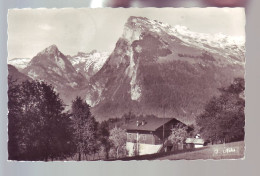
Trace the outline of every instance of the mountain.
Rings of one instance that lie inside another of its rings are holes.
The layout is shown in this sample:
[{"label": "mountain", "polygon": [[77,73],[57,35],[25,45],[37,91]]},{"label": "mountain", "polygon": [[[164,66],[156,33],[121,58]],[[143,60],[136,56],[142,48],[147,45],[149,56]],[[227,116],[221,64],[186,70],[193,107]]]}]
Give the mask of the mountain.
[{"label": "mountain", "polygon": [[14,66],[19,70],[21,70],[25,68],[29,62],[30,62],[31,58],[14,58],[9,60],[8,59],[8,64],[10,64]]},{"label": "mountain", "polygon": [[59,92],[61,96],[65,103],[68,103],[78,95],[81,89],[83,89],[87,81],[85,77],[81,74],[77,72],[68,59],[62,52],[60,52],[56,45],[52,45],[40,52],[30,61],[25,69],[23,69],[23,73],[27,75],[32,79],[43,80],[48,83],[53,85],[57,92]]},{"label": "mountain", "polygon": [[177,36],[179,38],[189,44],[192,45],[199,47],[216,54],[222,52],[220,53],[224,54],[228,61],[231,62],[236,60],[244,62],[245,56],[245,38],[241,36],[228,36],[220,33],[214,34],[210,34],[198,33],[191,31],[186,27],[184,26],[177,25],[172,28],[170,28],[169,33],[169,34]]},{"label": "mountain", "polygon": [[153,114],[162,117],[174,117],[183,121],[192,121],[196,115],[200,113],[209,99],[220,94],[218,88],[224,87],[230,84],[235,77],[244,77],[244,48],[243,43],[232,43],[230,37],[225,37],[217,35],[213,39],[206,34],[198,34],[187,31],[186,32],[180,32],[179,27],[172,27],[159,21],[149,19],[142,17],[130,17],[126,23],[122,35],[117,42],[115,48],[101,69],[94,75],[90,79],[89,85],[86,91],[86,100],[92,107],[93,114],[100,119],[104,119],[114,117],[121,117],[123,113],[131,111],[137,114]]},{"label": "mountain", "polygon": [[19,71],[16,67],[10,64],[8,64],[8,78],[11,79],[7,81],[9,81],[12,80],[18,82],[16,83],[20,83],[23,82],[27,80],[31,80],[31,78],[20,72]]},{"label": "mountain", "polygon": [[102,67],[109,56],[109,53],[107,52],[98,52],[95,50],[91,51],[93,52],[88,53],[78,52],[78,54],[69,58],[70,61],[76,70],[78,72],[85,76],[88,79],[98,72]]}]

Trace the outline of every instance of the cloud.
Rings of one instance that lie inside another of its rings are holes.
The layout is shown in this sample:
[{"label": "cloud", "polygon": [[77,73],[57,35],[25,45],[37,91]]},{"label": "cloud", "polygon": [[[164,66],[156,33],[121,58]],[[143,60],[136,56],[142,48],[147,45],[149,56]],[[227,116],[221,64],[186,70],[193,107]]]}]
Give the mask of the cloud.
[{"label": "cloud", "polygon": [[41,24],[37,26],[40,28],[40,29],[48,31],[52,29],[52,28],[53,27],[48,24]]}]

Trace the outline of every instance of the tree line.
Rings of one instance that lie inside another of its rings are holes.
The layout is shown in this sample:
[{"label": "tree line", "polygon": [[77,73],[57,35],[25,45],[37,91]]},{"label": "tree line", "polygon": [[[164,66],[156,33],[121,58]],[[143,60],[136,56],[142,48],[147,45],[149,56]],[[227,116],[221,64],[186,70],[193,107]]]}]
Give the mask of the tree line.
[{"label": "tree line", "polygon": [[231,85],[220,89],[219,90],[221,94],[217,97],[213,97],[206,105],[204,111],[196,119],[196,124],[198,132],[202,135],[202,137],[212,143],[212,144],[217,143],[222,143],[235,141],[244,140],[245,130],[244,132],[245,120],[245,116],[244,112],[245,106],[245,97],[244,93],[245,87],[245,82],[243,78],[235,78]]},{"label": "tree line", "polygon": [[225,87],[219,88],[220,95],[212,97],[208,103],[207,102],[204,108],[204,111],[195,118],[195,123],[190,125],[190,128],[192,128],[192,131],[188,132],[187,127],[183,126],[177,126],[173,128],[169,139],[173,145],[182,144],[184,143],[187,137],[193,137],[197,134],[200,134],[201,138],[203,138],[206,143],[210,143],[214,144],[219,143],[225,143],[244,140],[245,134],[245,129],[244,131],[245,123],[245,112],[244,114],[245,106],[245,96],[244,92],[245,88],[245,83],[244,78],[235,78],[233,82],[229,86]]},{"label": "tree line", "polygon": [[126,155],[125,147],[126,135],[125,130],[115,127],[110,130],[108,122],[98,123],[95,119],[90,110],[90,106],[80,97],[76,97],[72,102],[71,110],[64,111],[66,106],[55,91],[53,86],[41,81],[25,81],[19,84],[9,76],[8,81],[9,86],[8,93],[8,107],[9,111],[8,116],[8,137],[9,135],[8,146],[9,160],[47,161],[56,160],[83,160],[108,159],[112,157],[117,157]]},{"label": "tree line", "polygon": [[225,87],[219,88],[220,94],[219,96],[211,98],[209,102],[206,104],[203,112],[195,118],[195,123],[189,126],[194,130],[187,132],[187,127],[183,126],[177,126],[173,128],[171,134],[168,139],[174,146],[178,144],[183,144],[187,137],[193,137],[198,133],[205,141],[207,143],[209,142],[213,144],[220,143],[226,143],[236,141],[240,141],[244,140],[245,132],[244,128],[245,126],[245,115],[244,111],[245,107],[245,96],[244,92],[245,88],[245,83],[244,78],[235,78],[233,82],[229,86]]},{"label": "tree line", "polygon": [[[157,118],[156,116],[150,115],[143,116],[141,115],[137,116],[130,112],[124,115],[119,119],[110,119],[100,123],[96,121],[90,110],[90,106],[80,97],[76,97],[72,102],[72,106],[69,110],[65,111],[66,106],[55,91],[53,86],[41,81],[26,81],[18,83],[9,77],[8,80],[9,87],[8,92],[8,107],[9,111],[8,116],[8,134],[9,138],[8,145],[9,160],[25,160],[34,161],[39,160],[43,161],[58,160],[87,160],[106,159],[123,157],[127,155],[126,146],[126,131],[120,127],[134,120],[140,118]],[[206,105],[204,110],[200,115],[196,117],[193,134],[197,133],[201,134],[202,138],[212,143],[237,141],[244,139],[244,133],[245,117],[244,112],[245,102],[244,91],[245,87],[243,78],[236,78],[230,86],[218,89],[222,93],[217,97],[213,97]],[[172,133],[169,139],[173,144],[183,143],[186,138],[190,135],[184,127],[177,127],[172,129]]]}]

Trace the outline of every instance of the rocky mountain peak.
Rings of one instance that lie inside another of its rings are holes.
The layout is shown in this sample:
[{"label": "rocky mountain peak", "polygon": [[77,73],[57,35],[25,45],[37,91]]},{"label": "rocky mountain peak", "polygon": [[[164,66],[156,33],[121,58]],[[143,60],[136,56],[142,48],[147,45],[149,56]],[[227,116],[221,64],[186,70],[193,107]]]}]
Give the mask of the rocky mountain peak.
[{"label": "rocky mountain peak", "polygon": [[60,51],[56,45],[51,45],[36,55],[22,72],[33,79],[44,80],[53,85],[61,95],[65,102],[69,103],[76,96],[82,96],[92,106],[93,114],[98,118],[103,119],[113,117],[121,117],[123,113],[131,111],[137,114],[154,114],[159,117],[174,116],[191,119],[200,113],[206,102],[213,96],[217,96],[219,93],[217,88],[226,86],[236,77],[243,77],[244,73],[244,50],[241,50],[229,37],[219,34],[213,35],[194,32],[184,26],[173,26],[154,20],[143,17],[130,16],[125,24],[122,35],[118,40],[112,53],[105,52],[101,52],[94,50],[88,53],[80,52],[74,56],[66,56]]},{"label": "rocky mountain peak", "polygon": [[136,40],[140,40],[144,34],[149,34],[153,36],[160,36],[160,40],[161,39],[169,43],[169,40],[172,40],[179,44],[182,43],[185,45],[194,46],[210,52],[218,53],[220,49],[222,53],[230,60],[234,57],[238,58],[240,61],[244,62],[243,57],[244,59],[245,46],[244,48],[245,41],[245,37],[235,36],[229,36],[221,33],[215,34],[210,34],[202,33],[191,31],[188,27],[180,25],[170,26],[172,25],[155,20],[151,20],[144,17],[140,17],[130,16],[125,25],[124,31],[122,37],[125,40],[130,43]]},{"label": "rocky mountain peak", "polygon": [[86,82],[85,78],[82,74],[77,72],[71,63],[68,59],[69,58],[59,51],[58,47],[55,45],[51,45],[39,53],[34,57],[32,59],[29,63],[26,68],[21,71],[32,79],[37,80],[45,80],[48,84],[52,84],[56,91],[60,93],[63,100],[68,103],[76,96],[78,90],[85,86]]},{"label": "rocky mountain peak", "polygon": [[118,40],[113,51],[103,66],[91,79],[91,85],[86,94],[86,101],[93,106],[93,112],[97,118],[120,116],[131,108],[132,112],[143,114],[148,113],[153,113],[160,117],[165,116],[179,116],[183,118],[191,119],[199,113],[211,96],[219,95],[218,88],[228,85],[234,78],[243,76],[243,66],[239,57],[243,58],[243,51],[236,47],[229,44],[233,44],[229,37],[219,34],[213,35],[194,32],[184,26],[177,25],[173,27],[166,23],[142,17],[130,16],[125,24],[122,35]]},{"label": "rocky mountain peak", "polygon": [[50,46],[46,48],[38,54],[40,54],[40,55],[44,54],[51,55],[49,54],[59,55],[60,53],[59,49],[58,48],[55,44],[51,45]]},{"label": "rocky mountain peak", "polygon": [[88,53],[83,52],[79,52],[74,56],[72,57],[87,57],[96,53],[100,53],[98,51],[94,49],[95,50],[93,50]]},{"label": "rocky mountain peak", "polygon": [[149,21],[149,19],[145,17],[135,16],[130,16],[127,21],[128,24],[140,22],[144,21],[142,22]]},{"label": "rocky mountain peak", "polygon": [[147,25],[148,23],[148,19],[144,17],[140,17],[130,16],[125,24],[125,26],[123,32],[122,38],[127,40],[129,42],[133,42],[135,40],[139,40],[140,35],[144,32],[147,31],[148,31],[149,26]]},{"label": "rocky mountain peak", "polygon": [[78,54],[69,58],[70,61],[78,73],[80,73],[83,75],[88,79],[98,72],[101,69],[108,58],[110,53],[106,52],[99,52],[96,50],[92,50],[94,51],[88,52],[90,53],[78,52]]},{"label": "rocky mountain peak", "polygon": [[81,57],[85,57],[87,54],[83,52],[79,52],[74,56],[72,57],[79,57],[77,56]]},{"label": "rocky mountain peak", "polygon": [[93,54],[98,52],[98,51],[94,49],[95,50],[93,50],[88,54]]}]

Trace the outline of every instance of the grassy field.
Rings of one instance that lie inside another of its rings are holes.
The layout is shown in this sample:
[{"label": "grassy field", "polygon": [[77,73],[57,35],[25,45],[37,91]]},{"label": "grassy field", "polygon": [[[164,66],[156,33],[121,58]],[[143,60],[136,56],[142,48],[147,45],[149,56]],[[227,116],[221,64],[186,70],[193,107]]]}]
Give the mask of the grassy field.
[{"label": "grassy field", "polygon": [[187,160],[206,159],[211,159],[215,160],[220,159],[239,159],[244,158],[244,153],[245,145],[244,141],[239,141],[241,142],[236,142],[224,144],[212,145],[206,146],[195,151],[187,152],[178,154],[174,154],[162,157],[157,158],[155,159],[162,160]]},{"label": "grassy field", "polygon": [[[105,161],[112,161],[119,160],[123,161],[138,160],[190,160],[207,159],[211,159],[215,160],[222,159],[240,159],[244,158],[244,153],[245,145],[244,141],[239,141],[241,142],[236,142],[224,144],[210,145],[206,146],[202,148],[186,150],[182,150],[163,153],[159,153],[147,155],[143,155],[131,157],[127,157],[115,159],[116,158],[111,158]],[[82,160],[100,160],[105,159],[104,156],[100,155],[94,155],[96,156],[91,155],[86,158],[85,156],[82,156]],[[66,159],[69,160],[75,160],[75,162],[78,158],[77,154],[76,156]]]}]

